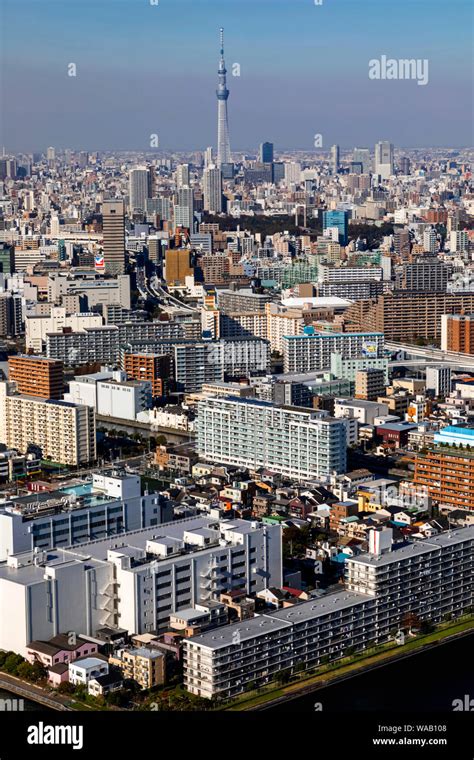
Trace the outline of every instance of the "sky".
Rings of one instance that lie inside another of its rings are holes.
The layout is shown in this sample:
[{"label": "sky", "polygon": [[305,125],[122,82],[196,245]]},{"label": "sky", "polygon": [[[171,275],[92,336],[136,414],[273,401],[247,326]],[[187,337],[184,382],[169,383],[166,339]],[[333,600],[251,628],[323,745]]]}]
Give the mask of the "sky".
[{"label": "sky", "polygon": [[[397,147],[466,146],[473,145],[473,5],[471,0],[323,0],[320,6],[313,0],[157,0],[111,0],[0,0],[1,55],[0,62],[0,143],[8,151],[44,150],[48,146],[86,150],[149,150],[151,135],[158,135],[159,147],[166,150],[200,150],[216,144],[217,118],[216,90],[220,26],[224,27],[229,96],[228,103],[231,149],[255,151],[261,141],[273,141],[277,150],[313,150],[316,135],[321,135],[324,150],[336,143],[344,149],[374,145],[377,140],[391,140]],[[369,61],[385,55],[389,59],[428,59],[429,82],[424,87],[413,80],[370,80]],[[67,76],[70,63],[76,66],[76,77]]]}]

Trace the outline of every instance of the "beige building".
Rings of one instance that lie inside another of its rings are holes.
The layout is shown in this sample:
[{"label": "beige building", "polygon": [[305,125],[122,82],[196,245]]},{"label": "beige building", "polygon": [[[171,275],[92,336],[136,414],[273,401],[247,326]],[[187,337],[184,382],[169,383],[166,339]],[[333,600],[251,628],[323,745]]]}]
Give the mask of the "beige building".
[{"label": "beige building", "polygon": [[135,649],[127,650],[120,650],[116,655],[109,658],[109,664],[119,667],[125,679],[133,679],[140,685],[142,689],[148,689],[154,686],[160,685],[165,682],[165,655],[156,649],[143,646]]},{"label": "beige building", "polygon": [[36,353],[42,353],[47,333],[61,332],[63,327],[70,328],[72,332],[77,332],[82,330],[87,327],[100,327],[103,323],[103,317],[99,314],[89,313],[67,314],[66,308],[60,307],[53,307],[49,316],[33,316],[25,318],[26,348],[31,349]]},{"label": "beige building", "polygon": [[94,410],[90,407],[78,405],[58,400],[44,400],[27,396],[13,394],[9,383],[0,382],[0,441],[10,448],[25,454],[30,443],[41,447],[43,459],[50,459],[54,462],[69,465],[88,464],[96,459],[96,436]]},{"label": "beige building", "polygon": [[261,337],[266,337],[270,342],[272,351],[275,351],[281,354],[283,352],[282,343],[282,337],[285,335],[298,335],[303,333],[303,329],[305,324],[302,311],[298,309],[283,309],[275,304],[270,303],[265,306],[267,321],[267,335]]}]

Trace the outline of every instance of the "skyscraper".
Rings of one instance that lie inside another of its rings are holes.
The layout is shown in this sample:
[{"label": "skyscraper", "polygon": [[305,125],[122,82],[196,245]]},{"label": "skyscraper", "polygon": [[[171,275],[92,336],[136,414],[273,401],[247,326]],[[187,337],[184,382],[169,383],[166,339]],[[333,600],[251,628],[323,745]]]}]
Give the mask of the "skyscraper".
[{"label": "skyscraper", "polygon": [[178,189],[185,186],[189,186],[189,164],[179,164],[176,169],[176,184]]},{"label": "skyscraper", "polygon": [[219,167],[224,163],[231,163],[231,156],[228,123],[227,102],[229,95],[229,91],[226,85],[226,72],[224,57],[224,31],[222,27],[220,30],[221,44],[220,57],[218,73],[218,87],[216,91],[218,102],[218,129],[217,166]]},{"label": "skyscraper", "polygon": [[384,179],[388,179],[394,172],[394,145],[387,141],[380,141],[375,146],[375,173],[379,175]]},{"label": "skyscraper", "polygon": [[272,163],[274,158],[274,147],[273,143],[265,142],[260,144],[259,151],[259,159],[260,163]]},{"label": "skyscraper", "polygon": [[340,164],[340,149],[338,145],[333,145],[331,148],[331,164],[332,174],[336,174],[339,168]]},{"label": "skyscraper", "polygon": [[371,170],[371,161],[370,150],[366,148],[359,148],[355,147],[353,151],[353,157],[352,159],[353,163],[360,163],[362,166],[362,173],[366,174],[370,174]]},{"label": "skyscraper", "polygon": [[104,201],[102,209],[103,219],[104,253],[104,263],[106,273],[114,275],[123,274],[125,270],[125,231],[124,204],[122,200],[111,200]]},{"label": "skyscraper", "polygon": [[217,167],[212,165],[204,170],[203,177],[204,209],[212,213],[220,213],[222,210],[222,175],[221,170]]},{"label": "skyscraper", "polygon": [[129,177],[129,202],[131,211],[138,210],[145,211],[146,207],[146,200],[152,196],[152,187],[151,174],[149,170],[146,166],[140,166],[130,170]]}]

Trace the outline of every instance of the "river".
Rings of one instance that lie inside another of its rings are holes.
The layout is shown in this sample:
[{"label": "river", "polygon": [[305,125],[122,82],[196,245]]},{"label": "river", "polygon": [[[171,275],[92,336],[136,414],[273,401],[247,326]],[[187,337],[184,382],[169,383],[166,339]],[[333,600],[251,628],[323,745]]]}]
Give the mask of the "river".
[{"label": "river", "polygon": [[474,633],[458,640],[438,645],[431,649],[341,682],[268,708],[272,712],[284,711],[313,712],[317,709],[327,712],[385,711],[390,712],[451,712],[453,700],[462,699],[467,694],[474,699]]}]

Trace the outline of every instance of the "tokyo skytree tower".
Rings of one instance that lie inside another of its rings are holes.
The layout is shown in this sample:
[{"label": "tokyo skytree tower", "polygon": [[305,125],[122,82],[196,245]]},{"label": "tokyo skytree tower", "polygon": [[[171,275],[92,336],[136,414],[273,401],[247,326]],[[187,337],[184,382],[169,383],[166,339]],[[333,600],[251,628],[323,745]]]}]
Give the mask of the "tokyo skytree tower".
[{"label": "tokyo skytree tower", "polygon": [[217,165],[219,168],[222,164],[231,163],[231,156],[228,123],[227,102],[229,95],[229,91],[226,85],[226,72],[224,57],[224,29],[220,28],[220,38],[221,44],[220,57],[218,73],[218,87],[216,91],[218,102],[218,132],[217,155]]}]

